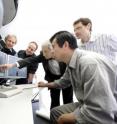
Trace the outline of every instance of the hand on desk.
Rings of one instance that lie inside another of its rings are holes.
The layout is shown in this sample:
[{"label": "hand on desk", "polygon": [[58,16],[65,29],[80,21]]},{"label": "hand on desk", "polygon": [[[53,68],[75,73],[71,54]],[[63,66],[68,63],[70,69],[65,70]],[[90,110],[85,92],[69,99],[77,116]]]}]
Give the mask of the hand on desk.
[{"label": "hand on desk", "polygon": [[46,84],[47,83],[45,83],[42,81],[41,80],[38,84],[38,87],[47,87]]}]

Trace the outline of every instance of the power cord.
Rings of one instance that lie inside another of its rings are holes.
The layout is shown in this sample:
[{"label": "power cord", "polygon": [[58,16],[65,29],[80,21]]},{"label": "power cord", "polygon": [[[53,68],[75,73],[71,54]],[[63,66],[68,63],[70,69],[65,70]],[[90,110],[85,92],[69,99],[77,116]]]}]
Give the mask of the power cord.
[{"label": "power cord", "polygon": [[34,96],[31,101],[33,102],[31,103],[39,102],[39,99],[35,99],[39,94],[39,90]]}]

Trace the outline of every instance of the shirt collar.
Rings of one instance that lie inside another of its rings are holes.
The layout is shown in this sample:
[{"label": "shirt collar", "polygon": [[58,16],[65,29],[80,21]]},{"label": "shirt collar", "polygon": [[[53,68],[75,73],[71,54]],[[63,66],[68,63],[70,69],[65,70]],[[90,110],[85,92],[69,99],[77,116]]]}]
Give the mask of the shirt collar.
[{"label": "shirt collar", "polygon": [[84,50],[81,50],[77,48],[78,49],[75,49],[70,61],[68,66],[75,69],[76,67],[77,62],[80,57],[82,56],[82,52],[79,52]]},{"label": "shirt collar", "polygon": [[95,41],[96,39],[96,35],[92,34],[91,35],[91,36],[88,42],[82,43],[80,38],[79,40],[78,43],[79,46],[83,46],[88,43],[90,42],[91,43]]}]

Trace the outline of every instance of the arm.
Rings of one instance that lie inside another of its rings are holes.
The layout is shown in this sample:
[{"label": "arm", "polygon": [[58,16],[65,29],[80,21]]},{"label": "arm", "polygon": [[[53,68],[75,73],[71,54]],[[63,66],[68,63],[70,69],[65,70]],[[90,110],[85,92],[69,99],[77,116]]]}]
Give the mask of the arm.
[{"label": "arm", "polygon": [[17,64],[15,63],[13,64],[4,64],[0,65],[0,71],[8,70],[9,69],[15,67],[17,67]]},{"label": "arm", "polygon": [[23,68],[23,67],[33,64],[31,63],[35,64],[40,63],[43,61],[44,57],[40,54],[40,55],[32,57],[24,58],[26,59],[20,60],[18,61],[19,67],[19,68]]},{"label": "arm", "polygon": [[33,74],[29,73],[28,76],[28,83],[32,82],[35,74]]},{"label": "arm", "polygon": [[56,88],[59,87],[55,84],[57,83],[52,82],[48,83],[45,83],[41,81],[38,83],[38,87],[45,87],[52,88]]}]

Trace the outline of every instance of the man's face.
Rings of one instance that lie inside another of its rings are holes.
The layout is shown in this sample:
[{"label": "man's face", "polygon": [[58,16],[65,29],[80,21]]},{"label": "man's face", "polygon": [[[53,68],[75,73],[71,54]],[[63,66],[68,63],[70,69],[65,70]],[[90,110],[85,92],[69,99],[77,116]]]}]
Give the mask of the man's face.
[{"label": "man's face", "polygon": [[53,50],[48,48],[49,47],[46,46],[42,47],[43,56],[47,59],[53,58]]},{"label": "man's face", "polygon": [[16,38],[11,36],[10,36],[6,39],[5,44],[6,42],[6,46],[9,50],[10,49],[14,47],[16,43]]},{"label": "man's face", "polygon": [[62,54],[63,56],[63,48],[59,47],[56,41],[56,39],[54,39],[52,43],[53,49],[53,54],[54,58],[58,61],[62,61],[63,59]]},{"label": "man's face", "polygon": [[80,22],[74,25],[74,32],[77,38],[80,39],[84,39],[90,32],[90,25],[85,25],[87,26],[84,25]]},{"label": "man's face", "polygon": [[36,50],[36,45],[33,43],[29,43],[29,44],[26,50],[26,54],[29,55],[33,55]]}]

